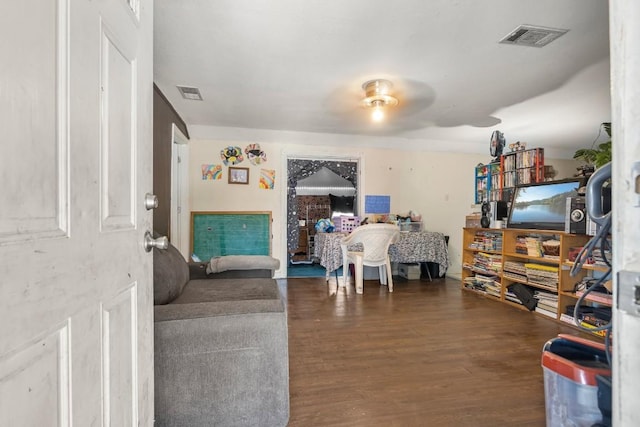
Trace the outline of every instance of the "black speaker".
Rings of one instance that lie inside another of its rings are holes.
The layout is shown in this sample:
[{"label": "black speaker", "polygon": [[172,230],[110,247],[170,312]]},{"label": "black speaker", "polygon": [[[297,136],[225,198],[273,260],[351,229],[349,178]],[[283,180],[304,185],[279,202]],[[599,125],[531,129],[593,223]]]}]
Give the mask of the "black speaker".
[{"label": "black speaker", "polygon": [[488,228],[490,224],[490,220],[488,216],[490,211],[490,207],[489,202],[483,202],[481,207],[481,211],[482,215],[480,220],[480,224],[482,228]]},{"label": "black speaker", "polygon": [[579,196],[575,197],[568,197],[566,200],[565,225],[565,232],[573,234],[586,234],[587,230],[587,217],[584,197]]},{"label": "black speaker", "polygon": [[483,228],[487,228],[489,227],[496,228],[496,221],[501,220],[508,216],[508,206],[506,202],[502,201],[493,201],[489,202],[483,202],[481,209],[482,215],[480,223]]}]

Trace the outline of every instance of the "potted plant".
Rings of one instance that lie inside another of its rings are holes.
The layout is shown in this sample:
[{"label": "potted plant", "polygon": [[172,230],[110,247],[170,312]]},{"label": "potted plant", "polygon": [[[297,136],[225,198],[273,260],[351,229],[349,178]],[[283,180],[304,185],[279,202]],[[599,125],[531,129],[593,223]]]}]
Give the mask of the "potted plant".
[{"label": "potted plant", "polygon": [[605,122],[601,124],[609,137],[608,141],[599,144],[595,149],[592,144],[592,147],[587,149],[580,149],[575,152],[573,159],[586,161],[587,165],[592,165],[596,168],[600,167],[611,161],[611,153],[612,143],[611,122]]}]

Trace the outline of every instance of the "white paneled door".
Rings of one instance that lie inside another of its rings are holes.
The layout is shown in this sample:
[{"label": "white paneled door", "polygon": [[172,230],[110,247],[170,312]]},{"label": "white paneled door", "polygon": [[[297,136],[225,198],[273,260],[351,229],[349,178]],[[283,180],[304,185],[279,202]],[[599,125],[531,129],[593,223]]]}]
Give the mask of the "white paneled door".
[{"label": "white paneled door", "polygon": [[2,128],[0,163],[0,426],[145,426],[153,424],[152,283],[152,256],[143,249],[144,232],[151,229],[151,212],[145,209],[145,193],[152,191],[152,1],[139,0],[19,0],[0,5],[0,113]]}]

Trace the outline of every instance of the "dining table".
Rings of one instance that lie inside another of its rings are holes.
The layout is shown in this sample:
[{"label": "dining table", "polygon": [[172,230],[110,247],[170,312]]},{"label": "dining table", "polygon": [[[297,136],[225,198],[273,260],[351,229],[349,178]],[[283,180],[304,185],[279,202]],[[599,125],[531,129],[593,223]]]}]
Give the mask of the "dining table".
[{"label": "dining table", "polygon": [[[389,247],[390,262],[395,263],[417,263],[428,262],[437,263],[439,268],[439,274],[443,275],[446,271],[449,263],[446,237],[443,233],[428,231],[408,231],[400,233],[399,239]],[[325,269],[327,278],[343,265],[343,255],[340,242],[349,234],[342,232],[335,232],[329,233],[319,232],[315,235],[314,244],[314,256]],[[361,250],[356,243],[353,247],[349,246],[349,250]]]}]

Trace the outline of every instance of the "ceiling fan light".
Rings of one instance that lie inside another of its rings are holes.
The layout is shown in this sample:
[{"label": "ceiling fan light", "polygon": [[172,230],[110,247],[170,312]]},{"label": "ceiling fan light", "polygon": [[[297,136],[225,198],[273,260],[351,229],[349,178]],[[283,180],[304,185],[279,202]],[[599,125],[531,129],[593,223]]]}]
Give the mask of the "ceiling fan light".
[{"label": "ceiling fan light", "polygon": [[385,116],[384,109],[383,105],[380,105],[381,103],[376,102],[376,104],[373,108],[372,114],[371,117],[374,122],[379,122],[383,121]]},{"label": "ceiling fan light", "polygon": [[371,80],[364,83],[362,87],[365,92],[365,97],[362,101],[363,106],[368,107],[376,107],[377,105],[386,106],[394,106],[398,104],[398,99],[390,95],[390,91],[393,86],[390,81],[382,79],[375,80]]}]

